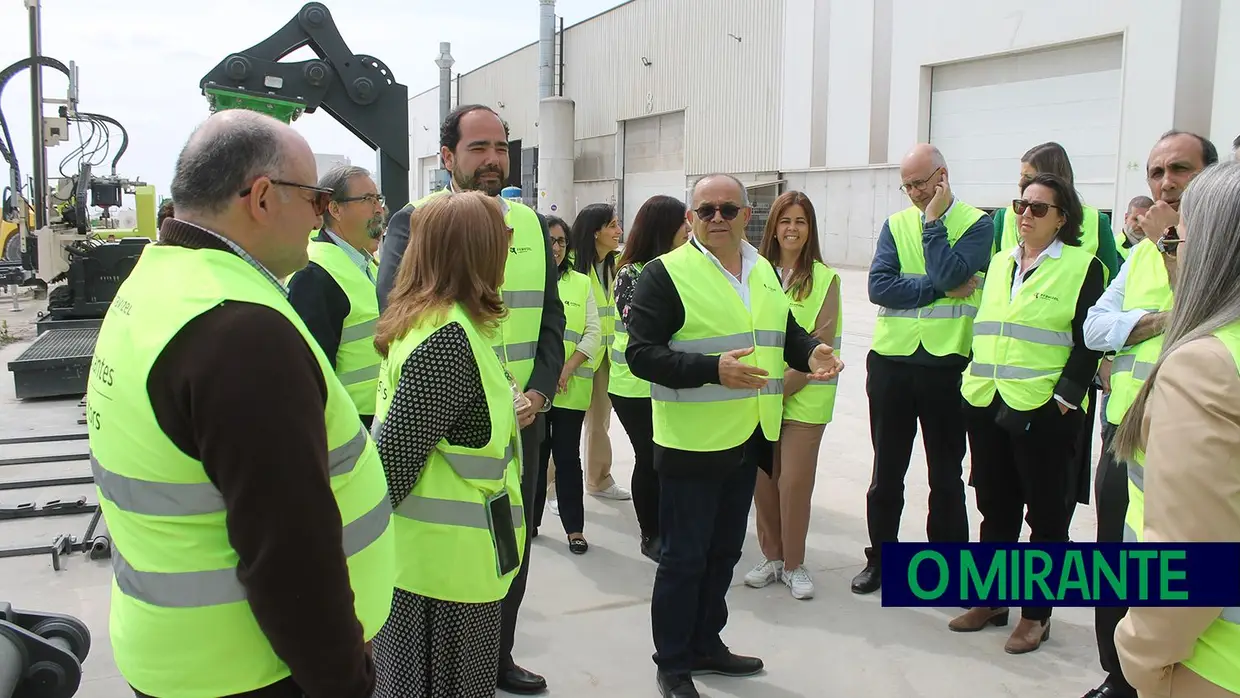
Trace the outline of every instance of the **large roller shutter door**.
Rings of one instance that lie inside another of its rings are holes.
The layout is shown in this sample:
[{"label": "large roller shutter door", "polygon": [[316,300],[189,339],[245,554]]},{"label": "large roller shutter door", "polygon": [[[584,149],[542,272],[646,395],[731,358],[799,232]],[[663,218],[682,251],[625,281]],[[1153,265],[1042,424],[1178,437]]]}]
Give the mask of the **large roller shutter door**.
[{"label": "large roller shutter door", "polygon": [[627,232],[641,205],[652,196],[662,194],[684,200],[685,194],[684,148],[684,112],[676,112],[624,122],[624,162],[623,225]]},{"label": "large roller shutter door", "polygon": [[1072,162],[1077,188],[1087,204],[1109,210],[1115,201],[1120,123],[1122,41],[1119,36],[1076,44],[933,67],[930,118],[930,139],[943,153],[952,171],[951,188],[964,200],[985,209],[1006,206],[1018,195],[1019,159],[1030,147],[1052,140],[1064,146]]}]

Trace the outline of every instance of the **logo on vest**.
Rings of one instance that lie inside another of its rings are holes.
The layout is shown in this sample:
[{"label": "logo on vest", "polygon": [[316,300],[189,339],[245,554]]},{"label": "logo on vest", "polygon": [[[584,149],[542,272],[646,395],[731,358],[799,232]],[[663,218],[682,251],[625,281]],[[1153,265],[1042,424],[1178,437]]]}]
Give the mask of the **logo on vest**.
[{"label": "logo on vest", "polygon": [[1054,302],[1058,302],[1061,300],[1057,297],[1043,292],[1036,292],[1034,295],[1035,298],[1039,300],[1045,300]]},{"label": "logo on vest", "polygon": [[510,246],[510,252],[514,254],[520,254],[532,251],[532,248],[527,246],[520,247],[516,246]]}]

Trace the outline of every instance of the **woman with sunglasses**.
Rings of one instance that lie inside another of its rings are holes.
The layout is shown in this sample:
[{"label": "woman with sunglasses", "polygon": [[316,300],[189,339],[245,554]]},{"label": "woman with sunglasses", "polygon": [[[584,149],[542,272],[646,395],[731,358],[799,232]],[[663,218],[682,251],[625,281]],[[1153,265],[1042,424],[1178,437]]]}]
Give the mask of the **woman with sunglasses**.
[{"label": "woman with sunglasses", "polygon": [[[764,559],[743,578],[747,586],[761,588],[777,580],[786,585],[795,599],[811,599],[814,594],[813,581],[803,563],[819,449],[826,425],[832,420],[838,379],[822,382],[808,380],[807,374],[785,367],[783,421],[770,475],[759,469],[754,496],[758,537]],[[798,325],[839,352],[842,326],[842,301],[839,275],[823,261],[819,247],[816,212],[809,199],[802,192],[790,191],[779,196],[770,209],[759,251],[778,272]]]},{"label": "woman with sunglasses", "polygon": [[[1032,543],[1067,543],[1072,461],[1087,405],[1086,387],[1095,375],[1102,354],[1085,346],[1082,329],[1089,309],[1105,289],[1103,264],[1081,246],[1082,207],[1070,182],[1054,174],[1037,174],[1021,187],[1022,198],[1013,201],[1012,215],[1019,220],[1020,241],[996,255],[988,268],[972,344],[972,360],[963,377],[962,389],[977,505],[981,514],[980,541],[986,543],[1014,544],[1020,539],[1023,518],[1030,526]],[[1010,655],[1032,652],[1050,637],[1050,607],[1025,607],[1004,648]],[[951,631],[972,632],[1009,623],[1009,608],[976,606],[948,623]]]},{"label": "woman with sunglasses", "polygon": [[612,406],[628,436],[635,454],[635,463],[631,482],[633,503],[640,530],[640,549],[642,554],[657,562],[659,558],[659,479],[653,467],[653,425],[649,383],[634,376],[628,368],[625,356],[628,340],[626,325],[629,309],[643,266],[651,260],[678,247],[688,240],[689,225],[686,219],[687,207],[683,202],[670,196],[657,195],[647,200],[638,210],[617,267],[614,296],[616,306],[615,339],[612,347],[608,391]]},{"label": "woman with sunglasses", "polygon": [[580,555],[588,551],[588,544],[583,534],[584,524],[583,479],[581,459],[581,433],[584,420],[591,403],[594,369],[597,357],[603,349],[600,321],[589,277],[572,269],[569,253],[573,251],[571,229],[560,217],[548,216],[547,221],[552,250],[559,274],[558,292],[565,311],[566,323],[564,337],[565,361],[546,424],[546,435],[540,448],[539,481],[536,489],[533,535],[537,536],[547,495],[550,457],[555,459],[554,475],[557,511],[567,537],[570,551]]}]

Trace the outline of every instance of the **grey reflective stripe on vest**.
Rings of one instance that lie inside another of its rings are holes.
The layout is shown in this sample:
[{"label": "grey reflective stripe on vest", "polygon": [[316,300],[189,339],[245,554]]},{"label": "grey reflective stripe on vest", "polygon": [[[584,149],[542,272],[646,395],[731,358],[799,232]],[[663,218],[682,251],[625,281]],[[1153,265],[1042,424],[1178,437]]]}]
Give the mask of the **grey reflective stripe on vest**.
[{"label": "grey reflective stripe on vest", "polygon": [[1138,543],[1140,542],[1135,531],[1125,522],[1123,533],[1123,543]]},{"label": "grey reflective stripe on vest", "polygon": [[340,342],[341,344],[373,337],[378,323],[378,317],[371,320],[355,325],[344,327],[342,330]]},{"label": "grey reflective stripe on vest", "polygon": [[587,379],[593,379],[595,373],[594,369],[584,365],[581,365],[571,374],[576,377]]},{"label": "grey reflective stripe on vest", "polygon": [[378,379],[381,369],[381,364],[373,364],[373,365],[358,369],[336,374],[341,383],[346,386]]},{"label": "grey reflective stripe on vest", "polygon": [[609,353],[609,356],[612,363],[622,365],[627,365],[627,361],[624,352],[612,348]]},{"label": "grey reflective stripe on vest", "polygon": [[1052,346],[1073,347],[1074,343],[1070,332],[1057,332],[1015,323],[1005,322],[988,321],[975,323],[973,327],[974,336],[1004,336],[1027,342]]},{"label": "grey reflective stripe on vest", "polygon": [[[112,565],[118,587],[127,596],[158,607],[171,608],[189,608],[213,606],[247,601],[246,590],[237,578],[236,567],[222,569],[175,573],[137,571],[129,564],[114,541]],[[386,494],[372,510],[343,528],[343,550],[346,556],[355,555],[380,538],[389,526],[392,510]]]},{"label": "grey reflective stripe on vest", "polygon": [[1133,368],[1132,374],[1134,379],[1143,381],[1147,380],[1154,367],[1155,364],[1146,362],[1136,362]]},{"label": "grey reflective stripe on vest", "polygon": [[1059,373],[1059,370],[1046,370],[1032,369],[1015,366],[971,363],[970,374],[975,376],[1007,380],[1022,380],[1033,379]]},{"label": "grey reflective stripe on vest", "polygon": [[1128,479],[1131,481],[1138,491],[1144,493],[1144,468],[1134,463],[1129,463],[1127,469]]},{"label": "grey reflective stripe on vest", "polygon": [[535,356],[537,348],[537,341],[532,342],[527,342],[502,345],[494,347],[496,354],[502,360],[513,361],[532,360]]},{"label": "grey reflective stripe on vest", "polygon": [[511,442],[506,448],[502,457],[496,458],[471,454],[450,453],[439,450],[440,455],[444,457],[457,475],[464,479],[501,480],[508,463],[512,460],[514,451]]},{"label": "grey reflective stripe on vest", "polygon": [[[189,483],[175,483],[148,481],[117,474],[106,469],[92,454],[90,460],[95,482],[104,497],[121,511],[139,515],[172,517],[219,513],[225,511],[223,497],[211,482]],[[353,470],[364,449],[366,442],[366,432],[362,428],[351,440],[327,453],[330,476],[346,474]]]},{"label": "grey reflective stripe on vest", "polygon": [[[403,518],[431,524],[457,526],[482,529],[489,529],[487,509],[485,504],[424,497],[410,494],[396,509],[396,515]],[[514,505],[511,509],[512,524],[517,528],[524,526],[523,507]]]},{"label": "grey reflective stripe on vest", "polygon": [[711,354],[720,353],[753,347],[755,343],[759,346],[784,349],[784,331],[760,330],[752,333],[742,333],[726,336],[687,340],[673,340],[669,342],[669,348],[675,351],[690,353]]},{"label": "grey reflective stripe on vest", "polygon": [[583,335],[579,332],[570,329],[566,329],[564,335],[565,340],[574,344],[579,343],[582,339]]},{"label": "grey reflective stripe on vest", "polygon": [[1112,377],[1116,373],[1123,372],[1127,372],[1132,370],[1136,363],[1136,359],[1135,354],[1130,353],[1117,356],[1112,363]]},{"label": "grey reflective stripe on vest", "polygon": [[627,328],[624,321],[621,317],[617,317],[614,321],[614,332],[619,333],[627,333]]},{"label": "grey reflective stripe on vest", "polygon": [[1224,621],[1235,624],[1240,624],[1240,607],[1226,607],[1221,611],[1220,618]]},{"label": "grey reflective stripe on vest", "polygon": [[535,308],[539,308],[543,307],[544,291],[533,290],[535,291],[502,291],[502,298],[505,305],[510,308],[519,308],[524,309]]},{"label": "grey reflective stripe on vest", "polygon": [[713,384],[689,389],[673,389],[657,384],[651,384],[651,399],[667,402],[694,403],[709,402],[719,402],[754,398],[760,395],[783,394],[783,378],[768,380],[763,389],[736,389],[717,384]]},{"label": "grey reflective stripe on vest", "polygon": [[958,319],[964,317],[973,318],[977,316],[978,308],[972,305],[956,304],[952,305],[933,305],[915,309],[896,309],[885,307],[879,307],[878,315],[882,317],[888,317],[914,319]]},{"label": "grey reflective stripe on vest", "polygon": [[600,318],[607,318],[614,317],[616,314],[614,306],[608,305],[604,305],[598,308],[598,314]]}]

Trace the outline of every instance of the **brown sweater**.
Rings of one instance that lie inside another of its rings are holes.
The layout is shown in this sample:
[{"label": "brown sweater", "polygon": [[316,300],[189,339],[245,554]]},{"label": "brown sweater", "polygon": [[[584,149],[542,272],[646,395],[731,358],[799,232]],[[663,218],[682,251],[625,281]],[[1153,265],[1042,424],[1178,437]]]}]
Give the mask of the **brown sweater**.
[{"label": "brown sweater", "polygon": [[[201,463],[226,502],[228,539],[239,556],[238,577],[247,590],[250,607],[278,656],[291,668],[292,677],[244,695],[250,698],[366,698],[374,691],[374,669],[357,616],[342,544],[342,523],[329,481],[325,420],[326,386],[320,367],[301,333],[278,312],[268,307],[240,302],[226,302],[188,322],[159,355],[149,374],[147,389],[159,426],[182,452]],[[225,244],[198,229],[171,218],[163,225],[159,244],[230,251]]]}]

